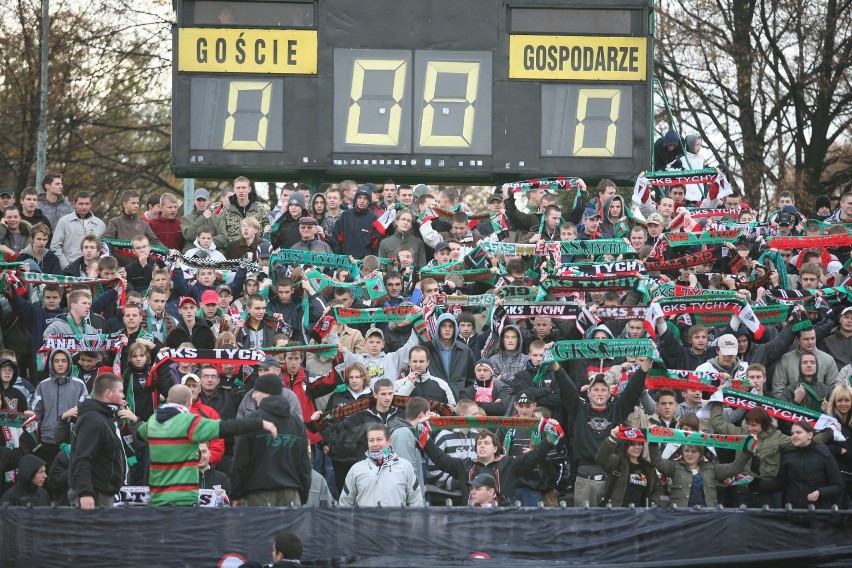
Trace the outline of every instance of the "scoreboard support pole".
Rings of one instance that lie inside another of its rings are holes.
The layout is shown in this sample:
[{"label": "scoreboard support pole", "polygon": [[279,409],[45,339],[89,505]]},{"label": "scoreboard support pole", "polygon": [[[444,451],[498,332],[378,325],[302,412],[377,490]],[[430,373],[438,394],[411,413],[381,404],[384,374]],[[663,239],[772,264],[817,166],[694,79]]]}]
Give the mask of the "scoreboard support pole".
[{"label": "scoreboard support pole", "polygon": [[195,206],[194,201],[195,182],[195,178],[183,178],[183,188],[184,196],[183,203],[184,215],[191,213]]}]

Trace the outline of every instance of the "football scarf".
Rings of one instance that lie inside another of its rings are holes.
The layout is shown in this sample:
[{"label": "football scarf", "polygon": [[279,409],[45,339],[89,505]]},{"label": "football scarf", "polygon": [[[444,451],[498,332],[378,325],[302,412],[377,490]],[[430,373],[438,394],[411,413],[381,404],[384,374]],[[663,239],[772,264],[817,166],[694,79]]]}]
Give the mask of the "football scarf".
[{"label": "football scarf", "polygon": [[585,358],[592,359],[608,359],[632,357],[647,357],[657,359],[659,355],[654,342],[649,339],[605,339],[601,340],[567,340],[554,342],[550,349],[545,351],[544,360],[541,365],[542,369],[548,364],[557,361],[573,360]]},{"label": "football scarf", "polygon": [[506,317],[514,319],[527,319],[537,317],[547,317],[559,320],[572,319],[576,319],[581,312],[580,307],[575,302],[522,302],[512,301],[510,302],[504,302],[501,308]]},{"label": "football scarf", "polygon": [[645,327],[651,337],[656,339],[656,329],[655,322],[658,317],[668,317],[686,314],[694,317],[698,314],[706,313],[729,312],[739,317],[741,321],[752,333],[756,339],[761,339],[765,329],[755,315],[751,307],[743,300],[721,296],[708,295],[699,297],[683,298],[662,298],[657,302],[651,302],[646,313]]},{"label": "football scarf", "polygon": [[348,256],[329,253],[319,253],[300,250],[286,249],[282,249],[271,257],[269,263],[270,269],[270,273],[274,273],[273,267],[277,265],[289,265],[308,266],[347,270],[354,274],[358,273],[357,267]]},{"label": "football scarf", "polygon": [[666,444],[671,443],[681,445],[685,444],[690,445],[742,451],[756,452],[758,443],[752,436],[738,435],[709,434],[704,432],[688,431],[656,426],[652,426],[648,428],[638,428],[627,426],[619,426],[618,439],[633,442]]},{"label": "football scarf", "polygon": [[739,231],[731,230],[725,230],[723,231],[706,231],[699,233],[686,232],[666,233],[663,236],[668,246],[674,247],[712,245],[721,245],[730,242],[735,242],[741,235]]},{"label": "football scarf", "polygon": [[[420,433],[419,438],[420,448],[425,447],[429,434],[435,430],[472,429],[483,430],[483,429],[522,430],[532,432],[530,447],[539,446],[544,435],[551,444],[555,445],[564,434],[562,427],[543,418],[539,419],[526,419],[518,417],[474,416],[448,416],[446,417],[434,417],[423,423],[418,428]],[[504,443],[504,452],[508,450]],[[506,436],[510,436],[510,432],[507,432]]]},{"label": "football scarf", "polygon": [[[728,382],[722,379],[720,373],[714,372],[706,372],[652,368],[646,376],[645,388],[655,390],[666,388],[677,390],[698,390],[712,393],[717,391],[719,387],[728,386]],[[747,380],[733,379],[731,384],[735,390],[748,390],[749,385]]]},{"label": "football scarf", "polygon": [[396,307],[390,307],[363,309],[332,307],[331,314],[335,321],[341,324],[365,324],[399,322],[405,320],[410,321],[415,332],[421,341],[429,341],[430,337],[423,314],[423,309],[415,306],[400,306]]},{"label": "football scarf", "polygon": [[820,248],[835,248],[848,247],[852,246],[852,236],[848,234],[823,235],[811,236],[787,236],[789,237],[776,236],[766,239],[767,244],[770,248],[777,249],[797,249]]}]

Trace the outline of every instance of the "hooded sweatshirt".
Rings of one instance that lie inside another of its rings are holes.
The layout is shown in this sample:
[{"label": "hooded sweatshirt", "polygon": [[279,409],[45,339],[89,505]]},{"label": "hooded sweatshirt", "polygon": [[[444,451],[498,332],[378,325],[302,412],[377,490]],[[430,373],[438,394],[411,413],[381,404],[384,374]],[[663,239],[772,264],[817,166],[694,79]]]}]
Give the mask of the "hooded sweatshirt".
[{"label": "hooded sweatshirt", "polygon": [[[436,337],[426,345],[429,356],[429,372],[432,376],[445,380],[452,390],[454,399],[458,399],[458,394],[463,388],[472,384],[474,380],[474,371],[475,361],[471,349],[458,339],[459,332],[457,323],[453,315],[449,313],[445,313],[438,318],[436,324]],[[442,323],[447,321],[452,322],[454,329],[453,341],[448,349],[443,346],[440,337],[440,328]]]},{"label": "hooded sweatshirt", "polygon": [[[620,195],[614,195],[605,202],[604,207],[603,214],[599,230],[602,238],[613,238],[625,236],[629,231],[632,226],[632,214],[629,208],[629,204]],[[618,219],[625,216],[626,221],[620,221],[612,222],[609,217],[610,209],[614,201],[619,201],[622,206],[622,212]]]},{"label": "hooded sweatshirt", "polygon": [[[510,387],[517,372],[523,370],[529,360],[529,356],[522,351],[523,341],[523,335],[519,326],[515,324],[510,324],[501,329],[495,353],[488,358],[496,365],[499,372],[499,377],[502,382]],[[508,329],[516,332],[518,336],[518,348],[510,352],[504,348],[504,336]]]},{"label": "hooded sweatshirt", "polygon": [[34,455],[30,454],[22,457],[18,465],[16,477],[17,483],[2,495],[0,503],[12,506],[51,506],[50,497],[47,491],[42,487],[38,487],[32,484],[32,479],[41,467],[46,466],[45,462]]},{"label": "hooded sweatshirt", "polygon": [[[700,154],[696,153],[695,147],[700,137],[695,134],[685,136],[685,153],[681,153],[680,155],[667,165],[666,170],[695,170],[702,169],[706,166],[704,159]],[[696,184],[686,184],[686,202],[701,202],[704,198],[704,191],[703,186]]]},{"label": "hooded sweatshirt", "polygon": [[[70,353],[63,349],[56,349],[50,353],[48,365],[49,377],[38,384],[33,402],[33,409],[39,421],[41,439],[43,443],[57,445],[67,440],[69,433],[69,424],[60,418],[63,413],[76,406],[89,397],[84,381],[71,376],[72,370],[72,361]],[[54,359],[57,353],[64,353],[68,358],[69,363],[67,371],[62,376],[58,376],[54,370]]]}]

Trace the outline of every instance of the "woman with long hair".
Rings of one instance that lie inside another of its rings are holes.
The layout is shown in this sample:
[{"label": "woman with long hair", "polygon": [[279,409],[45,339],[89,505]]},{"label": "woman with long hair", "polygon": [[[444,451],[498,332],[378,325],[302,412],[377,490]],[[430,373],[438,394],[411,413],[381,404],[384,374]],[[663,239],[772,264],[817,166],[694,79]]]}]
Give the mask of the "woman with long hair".
[{"label": "woman with long hair", "polygon": [[829,398],[826,413],[840,421],[841,431],[846,440],[842,442],[837,442],[832,439],[828,444],[828,448],[838,463],[845,486],[845,496],[848,507],[852,502],[852,388],[847,384],[837,383]]},{"label": "woman with long hair", "polygon": [[609,437],[603,442],[596,455],[596,463],[607,472],[607,482],[600,505],[605,507],[608,503],[616,507],[627,507],[631,505],[638,507],[649,507],[652,495],[656,489],[658,479],[654,468],[648,460],[643,457],[645,443],[630,441],[618,441],[617,436],[619,428],[617,425],[611,432]]}]

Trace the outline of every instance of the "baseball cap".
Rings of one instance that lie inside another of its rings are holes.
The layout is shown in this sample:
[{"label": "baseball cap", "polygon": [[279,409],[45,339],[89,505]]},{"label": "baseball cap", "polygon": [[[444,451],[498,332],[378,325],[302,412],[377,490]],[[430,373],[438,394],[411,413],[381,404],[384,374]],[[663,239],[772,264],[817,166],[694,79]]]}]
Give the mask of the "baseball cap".
[{"label": "baseball cap", "polygon": [[196,374],[192,373],[188,373],[181,378],[181,385],[185,385],[188,380],[193,380],[197,383],[200,384],[200,380],[199,378]]},{"label": "baseball cap", "polygon": [[259,274],[255,272],[251,272],[253,273],[248,273],[246,276],[245,281],[252,280],[256,282],[259,282]]},{"label": "baseball cap", "polygon": [[264,369],[269,369],[271,368],[280,369],[280,364],[276,357],[272,355],[267,355],[258,363],[258,367]]},{"label": "baseball cap", "polygon": [[601,373],[597,373],[591,380],[589,385],[590,387],[597,383],[603,383],[608,386],[608,385],[605,374]]},{"label": "baseball cap", "polygon": [[530,404],[535,402],[535,398],[527,391],[522,391],[518,396],[515,402],[517,404]]},{"label": "baseball cap", "polygon": [[195,299],[189,296],[185,296],[180,299],[179,303],[179,307],[182,307],[185,303],[190,303],[197,306],[198,305]]},{"label": "baseball cap", "polygon": [[496,481],[495,477],[487,473],[480,473],[473,478],[469,483],[470,486],[478,488],[481,487],[488,487],[496,490]]},{"label": "baseball cap", "polygon": [[212,290],[207,290],[202,293],[201,298],[201,305],[214,304],[219,304],[219,297],[216,291]]},{"label": "baseball cap", "polygon": [[209,192],[205,189],[202,188],[195,191],[194,197],[196,200],[200,198],[202,199],[209,200],[210,198]]},{"label": "baseball cap", "polygon": [[445,242],[440,242],[435,245],[434,250],[436,253],[442,250],[450,248],[449,244]]},{"label": "baseball cap", "polygon": [[842,268],[843,268],[843,264],[838,261],[830,261],[827,265],[826,271],[830,274],[833,273],[839,273]]},{"label": "baseball cap", "polygon": [[650,215],[649,215],[647,219],[646,224],[651,224],[664,225],[662,216],[658,213],[654,213]]},{"label": "baseball cap", "polygon": [[426,194],[430,193],[430,189],[428,185],[424,184],[416,184],[413,189],[413,195],[417,198],[421,197]]},{"label": "baseball cap", "polygon": [[496,201],[503,202],[503,197],[501,193],[494,193],[489,197],[488,202],[489,203]]},{"label": "baseball cap", "polygon": [[736,337],[731,334],[725,334],[718,338],[716,345],[719,350],[720,355],[725,356],[737,355],[738,349],[738,343]]},{"label": "baseball cap", "polygon": [[373,335],[377,335],[384,339],[384,335],[381,329],[373,327],[369,329],[365,335],[365,339],[368,338]]},{"label": "baseball cap", "polygon": [[5,187],[7,188],[4,188],[0,189],[0,196],[6,195],[12,197],[14,197],[14,192],[12,188]]},{"label": "baseball cap", "polygon": [[583,219],[596,218],[594,217],[600,218],[601,216],[597,209],[585,209],[583,215]]},{"label": "baseball cap", "polygon": [[299,224],[302,225],[311,225],[315,226],[318,224],[316,219],[314,217],[310,216],[304,216],[299,219]]},{"label": "baseball cap", "polygon": [[840,315],[842,316],[847,314],[848,313],[852,313],[852,306],[847,306],[842,310]]},{"label": "baseball cap", "polygon": [[272,244],[268,241],[260,241],[260,243],[258,244],[256,253],[258,258],[270,258],[272,253]]},{"label": "baseball cap", "polygon": [[780,213],[777,217],[777,223],[780,225],[793,225],[793,216],[789,213]]},{"label": "baseball cap", "polygon": [[229,285],[225,284],[224,284],[217,286],[216,291],[217,293],[226,292],[230,294],[232,294],[231,290]]}]

